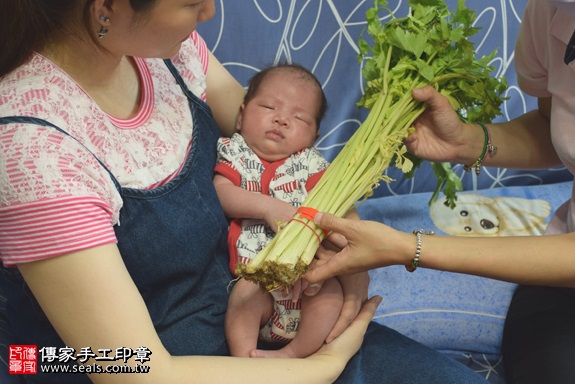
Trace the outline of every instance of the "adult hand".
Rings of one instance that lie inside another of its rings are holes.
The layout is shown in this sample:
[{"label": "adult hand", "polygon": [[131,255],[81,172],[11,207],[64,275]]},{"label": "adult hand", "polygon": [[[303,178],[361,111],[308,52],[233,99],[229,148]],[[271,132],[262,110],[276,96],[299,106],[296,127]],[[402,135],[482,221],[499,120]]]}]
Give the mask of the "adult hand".
[{"label": "adult hand", "polygon": [[[369,282],[370,278],[368,272],[359,272],[361,273],[336,276],[342,287],[344,298],[343,306],[339,317],[336,323],[327,337],[325,342],[329,343],[343,332],[357,316],[363,304],[367,298]],[[316,257],[312,263],[312,269],[327,262],[344,248],[347,244],[347,239],[342,235],[332,232],[322,243],[316,254]],[[315,295],[321,287],[321,282],[309,285],[304,294],[311,296]]]},{"label": "adult hand", "polygon": [[326,358],[330,360],[330,366],[334,366],[332,362],[334,357],[338,358],[338,361],[342,364],[341,371],[350,359],[358,351],[362,344],[367,327],[371,321],[376,310],[382,299],[380,296],[375,296],[364,302],[359,313],[343,333],[328,344],[324,344],[317,352],[307,359],[324,359]]},{"label": "adult hand", "polygon": [[456,161],[458,154],[465,148],[464,126],[461,120],[447,99],[431,86],[414,89],[412,92],[413,97],[417,100],[428,104],[426,109],[414,123],[415,132],[404,140],[405,145],[409,152],[420,158],[432,161]]},{"label": "adult hand", "polygon": [[[343,236],[332,231],[323,241],[316,252],[316,254],[310,265],[310,269],[313,269],[315,266],[323,264],[333,257],[336,254],[341,251],[341,249],[345,247],[347,243],[347,239]],[[308,296],[313,296],[318,293],[322,286],[323,280],[315,282],[314,284],[308,284],[305,289],[304,293]],[[355,316],[358,312],[353,315]]]},{"label": "adult hand", "polygon": [[368,290],[370,278],[368,272],[355,273],[357,274],[343,275],[337,277],[342,287],[344,298],[344,300],[340,315],[336,323],[326,338],[326,342],[328,343],[339,336],[351,323],[357,316],[361,309],[362,305],[368,297]]},{"label": "adult hand", "polygon": [[347,244],[342,249],[327,260],[318,261],[312,264],[310,270],[305,274],[304,279],[313,284],[334,276],[353,274],[384,266],[407,263],[409,260],[402,260],[402,255],[407,255],[413,251],[410,247],[414,245],[412,239],[407,239],[408,236],[414,236],[396,230],[384,224],[372,221],[343,219],[331,214],[321,212],[315,215],[314,222],[323,229],[330,230],[344,236],[347,240]]}]

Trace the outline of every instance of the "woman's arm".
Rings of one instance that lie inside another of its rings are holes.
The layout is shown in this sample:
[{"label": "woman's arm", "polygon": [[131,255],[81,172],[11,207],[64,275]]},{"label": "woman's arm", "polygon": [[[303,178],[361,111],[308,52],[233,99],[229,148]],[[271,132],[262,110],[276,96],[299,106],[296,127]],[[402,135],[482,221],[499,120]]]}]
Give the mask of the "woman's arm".
[{"label": "woman's arm", "polygon": [[163,346],[155,330],[143,300],[126,270],[116,245],[106,245],[66,255],[19,265],[19,269],[51,322],[67,345],[79,351],[82,347],[103,348],[135,347],[144,346],[152,352],[149,363],[150,372],[146,374],[94,374],[90,377],[94,383],[184,383],[269,382],[270,377],[279,382],[312,382],[323,383],[331,382],[340,374],[348,360],[360,347],[365,330],[379,301],[379,297],[368,301],[360,314],[343,335],[307,359],[246,359],[223,357],[172,357]]},{"label": "woman's arm", "polygon": [[206,100],[223,135],[230,137],[236,130],[236,121],[239,108],[243,101],[245,90],[241,85],[223,66],[214,55],[210,51],[206,85]]},{"label": "woman's arm", "polygon": [[426,255],[424,261],[420,259],[420,263],[422,267],[481,276],[521,284],[566,287],[575,288],[575,262],[572,251],[575,246],[575,233],[569,233],[560,235],[493,237],[487,238],[475,237],[425,236],[422,255]]},{"label": "woman's arm", "polygon": [[[415,123],[416,132],[405,140],[408,150],[416,156],[425,159],[433,161],[447,161],[470,165],[475,162],[481,154],[484,143],[484,132],[478,124],[464,124],[450,105],[448,100],[431,87],[425,87],[413,90],[413,96],[418,100],[426,102],[428,106],[426,110]],[[538,100],[538,109],[527,113],[509,122],[494,124],[486,124],[491,133],[491,142],[498,148],[496,156],[484,158],[483,165],[521,169],[546,169],[561,164],[551,142],[550,121],[551,98],[543,98]]]},{"label": "woman's arm", "polygon": [[[515,283],[575,288],[575,259],[572,255],[572,251],[575,246],[575,232],[561,235],[492,237],[422,236],[422,244],[419,262],[420,267],[486,277]],[[324,229],[332,230],[346,237],[348,244],[325,264],[319,265],[307,273],[305,279],[312,283],[341,274],[358,272],[393,265],[409,265],[413,259],[416,249],[416,237],[412,234],[398,231],[384,224],[372,221],[362,221],[342,219],[330,214],[321,213],[316,215],[315,222]]]},{"label": "woman's arm", "polygon": [[[538,98],[538,109],[525,114],[509,122],[496,124],[487,124],[490,130],[493,144],[497,146],[497,155],[493,157],[486,156],[482,165],[518,169],[545,169],[562,165],[551,141],[550,124],[550,118],[551,98]],[[478,125],[474,125],[475,133],[479,132],[479,141],[481,144],[484,137],[483,131]]]}]

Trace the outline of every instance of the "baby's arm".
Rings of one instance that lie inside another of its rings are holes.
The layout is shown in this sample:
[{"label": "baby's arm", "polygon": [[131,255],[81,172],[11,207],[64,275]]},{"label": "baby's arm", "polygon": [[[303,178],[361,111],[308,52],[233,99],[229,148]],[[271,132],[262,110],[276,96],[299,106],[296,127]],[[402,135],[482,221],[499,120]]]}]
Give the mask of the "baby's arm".
[{"label": "baby's arm", "polygon": [[227,178],[219,174],[216,174],[213,181],[217,194],[226,216],[230,218],[248,218],[264,220],[273,230],[277,232],[277,227],[276,222],[288,222],[296,212],[296,208],[290,204],[263,194],[252,192],[235,185]]}]

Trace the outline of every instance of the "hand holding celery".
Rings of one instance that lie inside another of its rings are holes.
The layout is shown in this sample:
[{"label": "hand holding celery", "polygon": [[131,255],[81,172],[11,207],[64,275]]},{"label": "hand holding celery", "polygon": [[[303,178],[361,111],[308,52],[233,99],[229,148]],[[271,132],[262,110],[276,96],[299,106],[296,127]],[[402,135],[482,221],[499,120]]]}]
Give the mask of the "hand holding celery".
[{"label": "hand holding celery", "polygon": [[[375,0],[375,6],[366,13],[367,30],[373,41],[371,46],[360,37],[360,59],[365,60],[363,75],[366,81],[365,93],[357,105],[370,109],[368,116],[327,169],[322,178],[304,201],[304,206],[331,213],[341,217],[361,199],[369,197],[381,181],[391,182],[384,172],[391,162],[409,176],[421,161],[408,154],[402,142],[409,134],[413,123],[424,110],[426,106],[412,98],[411,89],[431,85],[448,98],[454,109],[468,122],[488,122],[500,113],[501,93],[507,88],[504,79],[495,79],[489,74],[493,69],[489,64],[494,54],[476,60],[473,44],[467,39],[478,31],[471,26],[475,16],[474,11],[467,9],[464,0],[459,0],[456,12],[452,14],[443,0],[410,0],[411,14],[403,18],[392,18],[383,25],[378,14],[388,3],[384,0]],[[325,235],[311,220],[297,213],[294,217],[257,256],[248,263],[239,265],[236,273],[268,290],[291,286],[307,269]],[[448,164],[436,163],[432,165],[438,179],[436,194],[443,188],[450,205],[455,206],[456,191],[461,189],[461,183]]]}]

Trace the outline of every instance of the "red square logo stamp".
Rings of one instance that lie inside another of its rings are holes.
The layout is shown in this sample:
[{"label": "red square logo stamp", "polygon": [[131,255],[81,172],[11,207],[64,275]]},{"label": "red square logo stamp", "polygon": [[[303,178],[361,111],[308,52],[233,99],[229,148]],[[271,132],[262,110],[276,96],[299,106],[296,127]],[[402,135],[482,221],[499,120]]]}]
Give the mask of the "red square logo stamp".
[{"label": "red square logo stamp", "polygon": [[38,360],[38,349],[36,345],[10,345],[8,350],[9,352],[8,365],[10,374],[36,374],[38,367],[37,358]]}]

